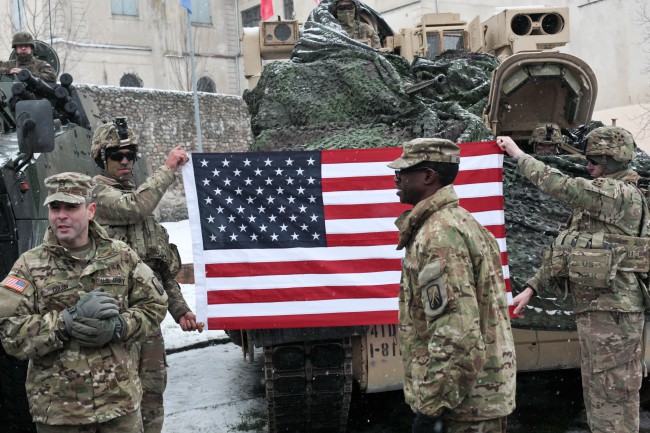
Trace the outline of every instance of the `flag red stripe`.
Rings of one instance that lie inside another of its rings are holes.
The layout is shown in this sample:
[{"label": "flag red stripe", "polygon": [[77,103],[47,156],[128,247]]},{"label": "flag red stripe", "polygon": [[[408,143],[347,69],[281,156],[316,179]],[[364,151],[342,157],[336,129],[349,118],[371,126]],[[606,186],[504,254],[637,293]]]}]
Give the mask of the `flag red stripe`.
[{"label": "flag red stripe", "polygon": [[346,234],[328,234],[326,237],[327,245],[328,247],[351,246],[366,246],[389,245],[397,245],[398,235],[397,231],[393,232],[376,232],[368,233]]},{"label": "flag red stripe", "polygon": [[384,285],[354,286],[332,286],[310,287],[287,288],[256,290],[236,290],[208,291],[207,296],[208,305],[273,302],[306,301],[341,299],[382,298],[392,298],[398,296],[399,284],[386,284]]},{"label": "flag red stripe", "polygon": [[365,204],[361,205],[357,204],[343,205],[328,205],[324,206],[324,215],[326,220],[348,219],[367,218],[375,218],[396,217],[406,210],[412,208],[412,206],[399,203],[380,203],[378,204]]},{"label": "flag red stripe", "polygon": [[[326,178],[322,179],[322,192],[347,191],[384,190],[395,189],[394,177],[390,175],[385,176],[348,177],[342,178]],[[485,169],[460,171],[455,179],[454,184],[458,185],[465,184],[474,184],[488,182],[502,182],[502,169],[498,168],[491,169]]]},{"label": "flag red stripe", "polygon": [[470,198],[465,198],[459,199],[459,205],[471,213],[490,211],[499,210],[503,210],[503,200],[501,196],[488,196],[490,197]]},{"label": "flag red stripe", "polygon": [[[399,203],[379,203],[377,204],[372,204],[328,205],[324,206],[324,214],[326,220],[348,219],[369,218],[383,218],[392,217],[396,218],[406,210],[411,209],[412,206]],[[459,199],[460,206],[472,213],[496,210],[502,210],[502,199],[499,195],[494,197],[468,198]]]},{"label": "flag red stripe", "polygon": [[252,276],[307,274],[332,274],[377,272],[401,270],[401,259],[362,259],[358,260],[320,261],[257,262],[251,263],[239,263],[205,264],[206,277],[229,277]]},{"label": "flag red stripe", "polygon": [[[208,330],[250,329],[323,327],[361,325],[384,324],[394,324],[398,322],[398,313],[396,309],[391,311],[340,313],[309,315],[258,316],[234,317],[208,317]],[[299,303],[295,306],[299,309]]]},{"label": "flag red stripe", "polygon": [[398,147],[394,148],[368,149],[347,149],[327,150],[321,151],[321,164],[327,164],[350,163],[383,162],[387,164],[401,155],[402,149]]},{"label": "flag red stripe", "polygon": [[[375,162],[389,162],[401,156],[402,149],[398,147],[394,148],[370,149],[347,149],[327,150],[321,151],[321,160],[322,164],[350,163]],[[503,153],[498,147],[495,140],[480,142],[462,143],[460,154],[461,158],[466,157],[496,154],[501,154]]]},{"label": "flag red stripe", "polygon": [[484,226],[485,228],[493,234],[495,238],[499,239],[501,238],[505,238],[506,234],[504,225],[493,225],[489,226]]},{"label": "flag red stripe", "polygon": [[502,182],[503,176],[503,171],[499,168],[493,168],[489,169],[483,169],[475,170],[459,171],[454,182],[455,185],[472,184],[495,182]]},{"label": "flag red stripe", "polygon": [[462,143],[460,146],[460,158],[467,157],[487,155],[498,154],[503,154],[503,152],[496,143],[496,140],[489,140],[491,141],[480,142]]}]

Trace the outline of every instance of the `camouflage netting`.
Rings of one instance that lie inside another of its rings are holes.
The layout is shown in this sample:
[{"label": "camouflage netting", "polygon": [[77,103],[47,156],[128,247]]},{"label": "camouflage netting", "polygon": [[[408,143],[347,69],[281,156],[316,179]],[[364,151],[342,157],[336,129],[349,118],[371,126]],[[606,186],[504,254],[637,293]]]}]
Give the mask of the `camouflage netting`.
[{"label": "camouflage netting", "polygon": [[[289,62],[276,62],[266,65],[257,87],[243,95],[251,114],[251,123],[255,140],[250,150],[310,150],[340,148],[395,147],[415,137],[442,137],[457,142],[479,141],[494,138],[481,120],[482,111],[487,102],[491,72],[499,65],[494,56],[456,51],[444,53],[433,61],[418,58],[410,64],[399,56],[383,53],[346,37],[324,4],[312,11]],[[567,207],[543,194],[517,172],[513,161],[507,157],[504,166],[504,189],[510,270],[515,295],[539,265],[542,250],[551,242],[571,212]],[[524,328],[563,330],[575,329],[570,293],[546,298],[537,298],[532,301],[524,319],[515,319],[513,325]],[[539,158],[569,175],[588,177],[584,158],[568,156],[548,156]],[[573,146],[581,148],[584,135],[601,124],[596,123],[577,129],[563,132]],[[644,178],[643,188],[647,187],[650,171],[650,158],[641,152],[634,166]],[[446,81],[410,95],[406,92],[407,86],[434,79],[442,74]]]},{"label": "camouflage netting", "polygon": [[[479,118],[489,91],[489,76],[498,63],[494,57],[484,54],[460,53],[447,53],[440,59],[433,62],[421,59],[411,65],[403,58],[392,54],[382,53],[366,45],[348,38],[324,4],[312,11],[289,62],[274,62],[266,65],[257,87],[243,95],[251,114],[251,125],[255,140],[253,148],[257,150],[278,149],[278,143],[293,149],[308,149],[399,146],[403,141],[418,137],[442,137],[457,141],[476,141],[489,138],[490,133]],[[409,85],[440,75],[446,76],[446,83],[413,95],[407,94],[406,89]]]}]

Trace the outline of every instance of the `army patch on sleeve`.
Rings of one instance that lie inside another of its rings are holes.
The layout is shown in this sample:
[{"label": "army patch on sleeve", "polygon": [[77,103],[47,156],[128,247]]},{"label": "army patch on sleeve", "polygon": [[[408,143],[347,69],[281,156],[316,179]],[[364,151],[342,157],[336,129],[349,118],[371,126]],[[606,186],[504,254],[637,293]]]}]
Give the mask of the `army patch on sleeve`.
[{"label": "army patch on sleeve", "polygon": [[13,276],[7,276],[4,280],[2,284],[3,286],[19,293],[21,293],[29,286],[29,282],[20,278]]},{"label": "army patch on sleeve", "polygon": [[436,259],[423,268],[418,277],[418,281],[420,285],[422,300],[424,311],[427,317],[432,319],[441,316],[448,304],[448,298],[447,287],[444,272],[446,264],[444,259]]}]

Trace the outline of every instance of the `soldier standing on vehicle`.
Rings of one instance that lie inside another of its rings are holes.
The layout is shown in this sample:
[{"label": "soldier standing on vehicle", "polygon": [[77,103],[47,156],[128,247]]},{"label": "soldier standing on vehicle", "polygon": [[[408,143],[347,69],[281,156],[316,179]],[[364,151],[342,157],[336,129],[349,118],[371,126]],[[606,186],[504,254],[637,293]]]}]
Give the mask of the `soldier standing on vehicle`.
[{"label": "soldier standing on vehicle", "polygon": [[137,433],[143,431],[139,407],[142,391],[137,369],[137,344],[157,327],[165,316],[166,294],[153,273],[125,243],[110,239],[99,225],[92,220],[96,205],[90,200],[91,178],[79,173],[61,173],[44,179],[48,194],[44,202],[48,207],[49,225],[42,244],[22,254],[0,285],[0,337],[7,352],[17,358],[30,359],[26,387],[31,411],[38,433],[85,432]]},{"label": "soldier standing on vehicle", "polygon": [[339,22],[344,30],[350,38],[357,40],[370,40],[371,46],[378,49],[382,47],[379,37],[373,27],[365,23],[361,22],[359,17],[360,5],[357,0],[335,0],[330,7],[330,11]]},{"label": "soldier standing on vehicle", "polygon": [[535,275],[526,282],[525,289],[514,298],[515,314],[520,315],[532,296],[558,286],[563,291],[569,290],[573,296],[580,345],[583,395],[589,426],[594,433],[639,431],[639,393],[642,377],[642,336],[644,320],[644,298],[642,277],[648,270],[647,242],[648,208],[643,192],[637,188],[638,174],[627,167],[635,156],[635,145],[632,135],[625,129],[613,126],[596,128],[586,136],[587,169],[593,179],[571,178],[524,153],[510,137],[497,137],[498,145],[517,161],[518,170],[542,191],[575,209],[567,224],[550,247],[544,253],[542,265]]},{"label": "soldier standing on vehicle", "polygon": [[531,145],[534,153],[540,155],[556,155],[558,152],[558,147],[563,143],[563,139],[560,128],[557,124],[549,123],[545,123],[537,126],[533,131],[529,140],[529,145]]},{"label": "soldier standing on vehicle", "polygon": [[17,74],[23,69],[28,69],[33,76],[40,78],[47,82],[56,82],[57,77],[54,69],[49,63],[34,57],[35,44],[34,39],[30,33],[22,31],[13,34],[12,47],[16,52],[16,59],[3,62],[0,62],[0,74]]},{"label": "soldier standing on vehicle", "polygon": [[[181,263],[176,245],[170,243],[166,229],[154,218],[153,212],[168,188],[176,179],[176,171],[189,160],[188,156],[179,146],[170,152],[165,165],[159,168],[142,184],[136,188],[132,181],[134,162],[138,155],[138,142],[132,130],[128,128],[124,118],[118,118],[113,122],[99,126],[93,136],[91,154],[102,173],[93,179],[95,186],[91,196],[98,202],[95,218],[107,231],[110,236],[128,243],[154,271],[161,281],[169,299],[168,311],[184,331],[203,330],[202,325],[196,323],[196,317],[187,304],[175,279],[180,269]],[[142,345],[140,364],[140,375],[143,385],[144,393],[141,407],[145,433],[160,432],[164,421],[163,395],[167,380],[165,352],[162,334],[159,327]]]},{"label": "soldier standing on vehicle", "polygon": [[402,156],[388,165],[395,170],[395,182],[400,202],[414,206],[412,210],[404,212],[396,222],[399,232],[398,249],[406,248],[399,294],[399,338],[405,373],[404,388],[405,400],[416,414],[412,429],[413,433],[448,432],[452,433],[474,431],[506,433],[506,416],[515,408],[516,362],[499,247],[494,236],[461,207],[453,186],[459,167],[459,147],[447,139],[419,138],[404,144]]}]

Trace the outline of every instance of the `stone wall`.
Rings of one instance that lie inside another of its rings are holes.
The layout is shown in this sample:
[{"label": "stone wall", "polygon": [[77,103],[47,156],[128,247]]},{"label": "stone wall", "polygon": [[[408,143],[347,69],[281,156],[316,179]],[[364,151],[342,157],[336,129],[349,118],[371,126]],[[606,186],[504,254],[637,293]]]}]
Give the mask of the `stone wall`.
[{"label": "stone wall", "polygon": [[[198,152],[194,114],[193,95],[189,92],[167,91],[148,89],[84,85],[77,85],[79,91],[91,96],[97,105],[100,119],[111,120],[116,117],[126,117],[129,126],[138,136],[141,152],[147,159],[150,171],[164,164],[170,150],[180,144],[187,152]],[[252,135],[250,131],[250,118],[246,105],[241,97],[231,95],[199,93],[199,104],[201,119],[202,141],[203,152],[235,152],[246,151],[252,141]],[[178,180],[167,192],[161,201],[158,209],[161,221],[176,221],[187,218],[187,210],[181,176],[179,173]]]}]

